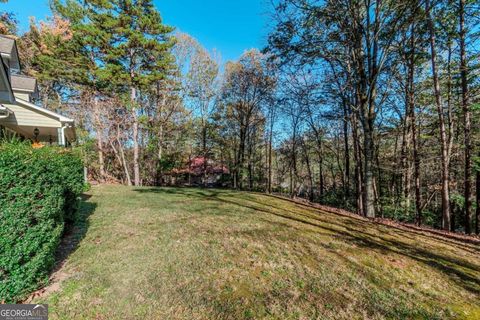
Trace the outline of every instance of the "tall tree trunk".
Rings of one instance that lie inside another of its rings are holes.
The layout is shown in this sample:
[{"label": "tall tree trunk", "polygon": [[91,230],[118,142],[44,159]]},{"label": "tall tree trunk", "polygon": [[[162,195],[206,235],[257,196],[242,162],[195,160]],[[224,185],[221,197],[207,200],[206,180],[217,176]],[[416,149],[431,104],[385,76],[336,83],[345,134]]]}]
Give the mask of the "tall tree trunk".
[{"label": "tall tree trunk", "polygon": [[[121,141],[120,134],[120,130],[118,125],[117,123],[116,133],[117,131],[116,136],[114,140],[110,142],[111,147],[119,163],[122,167],[124,171],[124,177],[123,182],[130,186],[132,185],[131,182],[130,176],[127,163],[126,164],[125,157],[123,147]],[[118,145],[118,147],[119,151],[115,146],[114,141],[116,141]]]},{"label": "tall tree trunk", "polygon": [[392,199],[392,205],[395,205],[395,209],[397,207],[396,205],[399,201],[397,190],[399,190],[398,183],[398,177],[401,176],[401,157],[397,157],[396,154],[397,155],[400,133],[399,135],[399,130],[396,130],[395,136],[394,151],[394,171],[393,169],[391,173],[390,192],[390,196]]},{"label": "tall tree trunk", "polygon": [[132,184],[129,170],[128,165],[126,161],[124,150],[119,135],[119,131],[117,131],[117,142],[119,146],[119,150],[120,156],[124,170],[125,175],[128,187],[129,186],[133,185]]},{"label": "tall tree trunk", "polygon": [[293,198],[294,198],[294,184],[293,180],[294,182],[293,173],[293,167],[290,163],[289,173],[290,181],[290,197]]},{"label": "tall tree trunk", "polygon": [[124,171],[124,173],[125,177],[124,182],[126,182],[128,186],[132,185],[129,171],[127,163],[125,157],[123,146],[121,142],[120,129],[120,127],[118,123],[116,125],[116,136],[114,141],[116,141],[118,145],[118,152],[112,140],[110,143],[112,148],[118,160]]},{"label": "tall tree trunk", "polygon": [[476,205],[475,224],[475,232],[477,235],[480,234],[480,188],[480,171],[477,170],[476,175]]},{"label": "tall tree trunk", "polygon": [[422,222],[422,212],[421,195],[420,172],[420,159],[418,151],[417,130],[416,124],[415,105],[411,105],[412,134],[413,152],[414,168],[414,173],[415,195],[416,221],[419,226]]},{"label": "tall tree trunk", "polygon": [[105,167],[104,155],[103,146],[103,139],[101,130],[97,130],[97,144],[99,164],[99,169],[100,179],[103,184],[105,181],[106,174]]},{"label": "tall tree trunk", "polygon": [[420,226],[422,222],[422,214],[420,174],[420,160],[418,151],[417,130],[415,107],[415,86],[414,82],[415,70],[415,24],[412,22],[410,38],[410,51],[408,66],[408,79],[407,83],[408,91],[408,105],[411,123],[414,170],[415,203],[416,215],[416,223]]},{"label": "tall tree trunk", "polygon": [[348,107],[346,101],[343,101],[343,124],[344,146],[344,164],[345,168],[344,173],[344,182],[345,180],[344,191],[345,197],[349,202],[350,194],[350,164],[349,137],[348,130],[349,132],[348,119],[349,118],[348,111]]},{"label": "tall tree trunk", "polygon": [[296,149],[297,143],[296,128],[294,128],[293,133],[292,143],[291,160],[290,182],[290,188],[291,198],[294,198],[296,195],[296,187],[297,167],[297,162],[296,155],[297,151]]},{"label": "tall tree trunk", "polygon": [[156,110],[159,121],[158,135],[158,139],[157,148],[158,148],[157,155],[157,166],[155,175],[156,185],[159,186],[163,185],[163,162],[162,164],[163,156],[163,137],[164,133],[163,118],[163,108],[166,102],[166,94],[161,94],[161,82],[157,80],[156,87],[156,104],[157,110]]},{"label": "tall tree trunk", "polygon": [[382,214],[382,218],[384,216],[382,202],[379,200],[383,198],[383,193],[381,177],[385,175],[382,174],[380,163],[379,152],[379,145],[377,144],[375,151],[375,162],[377,175],[374,179],[374,183],[375,199],[376,212],[380,212]]},{"label": "tall tree trunk", "polygon": [[435,28],[431,13],[430,0],[425,0],[425,7],[429,32],[430,47],[431,53],[431,63],[433,79],[435,102],[439,119],[440,138],[441,146],[442,178],[441,176],[442,184],[442,190],[441,194],[442,202],[442,228],[449,231],[451,227],[450,212],[449,177],[448,152],[448,144],[445,123],[442,99],[440,90],[440,86],[436,63],[436,49]]},{"label": "tall tree trunk", "polygon": [[340,178],[342,186],[342,188],[344,192],[342,201],[346,201],[345,194],[345,190],[346,180],[344,168],[343,168],[341,159],[340,158],[342,146],[342,144],[339,139],[341,139],[339,135],[335,134],[334,138],[336,148],[335,149],[335,156],[337,164],[338,171],[340,172]]},{"label": "tall tree trunk", "polygon": [[310,157],[308,151],[307,145],[303,138],[302,139],[302,145],[304,153],[305,160],[305,164],[307,169],[309,188],[308,197],[309,195],[309,201],[313,202],[314,198],[314,185],[312,171],[310,163]]},{"label": "tall tree trunk", "polygon": [[315,135],[316,142],[317,146],[318,162],[319,176],[318,185],[319,191],[318,189],[320,203],[323,199],[324,187],[325,189],[324,184],[323,163],[323,150],[322,135],[320,130],[314,126],[313,120],[310,126]]},{"label": "tall tree trunk", "polygon": [[354,147],[355,174],[356,198],[357,214],[364,216],[363,193],[363,182],[362,167],[363,169],[362,161],[360,143],[358,132],[358,126],[357,117],[355,112],[353,112],[351,117],[352,127],[352,135]]},{"label": "tall tree trunk", "polygon": [[324,192],[324,186],[323,159],[323,147],[321,137],[317,137],[317,145],[318,163],[319,175],[318,185],[319,191],[318,189],[320,203],[322,201]]},{"label": "tall tree trunk", "polygon": [[245,154],[246,140],[248,132],[247,133],[248,129],[247,126],[243,124],[240,125],[240,130],[239,145],[237,161],[236,170],[236,179],[237,187],[240,189],[244,188],[243,187],[243,168],[245,160]]},{"label": "tall tree trunk", "polygon": [[206,123],[204,119],[202,119],[202,151],[204,159],[203,168],[203,172],[204,178],[203,176],[204,183],[204,187],[207,187],[208,183],[208,177],[207,170],[208,166],[207,143],[207,128]]},{"label": "tall tree trunk", "polygon": [[405,98],[406,104],[405,117],[404,121],[402,138],[401,157],[401,161],[403,192],[403,210],[408,213],[410,206],[411,173],[410,170],[410,143],[411,139],[410,135],[411,123],[410,115],[411,117],[410,106],[410,94],[408,85],[410,74],[407,74],[407,83],[405,92],[406,94]]},{"label": "tall tree trunk", "polygon": [[133,132],[132,138],[133,142],[133,157],[134,179],[134,185],[139,187],[141,183],[140,178],[139,150],[139,125],[136,104],[136,89],[133,87],[131,87],[131,93],[130,97],[132,105],[132,112],[133,122],[132,126]]},{"label": "tall tree trunk", "polygon": [[[363,131],[364,174],[363,178],[364,186],[364,213],[366,217],[374,218],[376,214],[374,181],[375,177],[374,163],[375,159],[375,142],[374,138],[376,113],[375,107],[377,78],[378,74],[377,64],[378,60],[378,30],[379,26],[381,1],[372,2],[367,0],[364,4],[367,11],[365,18],[365,25],[358,25],[353,29],[359,34],[355,34],[354,49],[356,65],[358,75],[357,92],[358,105],[360,112]],[[356,16],[361,17],[363,16],[361,5],[356,8]]]},{"label": "tall tree trunk", "polygon": [[105,183],[106,174],[104,156],[104,150],[103,145],[104,147],[103,136],[103,127],[100,114],[101,112],[98,102],[95,96],[92,99],[93,109],[93,113],[94,121],[96,132],[97,152],[98,156],[99,166],[100,182]]},{"label": "tall tree trunk", "polygon": [[[447,131],[447,167],[450,168],[450,159],[451,151],[453,147],[453,125],[453,110],[452,95],[453,83],[452,70],[453,40],[449,37],[447,41],[447,64],[446,73],[446,95],[447,117],[445,118]],[[455,232],[456,228],[456,208],[452,206],[450,202],[450,230]],[[449,172],[449,181],[450,179],[450,170]]]},{"label": "tall tree trunk", "polygon": [[464,149],[465,161],[464,184],[465,212],[464,222],[465,226],[465,232],[469,235],[472,231],[471,225],[472,217],[472,184],[471,177],[472,173],[471,164],[471,112],[469,102],[468,77],[468,68],[467,64],[465,38],[466,38],[465,21],[465,0],[459,0],[459,28],[460,64],[461,85],[462,95],[462,106],[464,118]]},{"label": "tall tree trunk", "polygon": [[255,129],[253,128],[248,136],[248,143],[247,141],[248,147],[248,173],[249,191],[253,190],[253,179],[254,174],[253,169],[254,171],[253,164],[253,159],[252,159],[254,151],[254,147],[253,147],[255,136],[254,138],[255,133]]},{"label": "tall tree trunk", "polygon": [[163,162],[162,164],[163,156],[163,124],[159,124],[158,141],[157,162],[158,162],[157,175],[157,185],[161,186],[163,183]]},{"label": "tall tree trunk", "polygon": [[325,187],[324,169],[323,162],[323,157],[322,152],[319,152],[319,164],[318,162],[319,168],[319,197],[321,201],[323,198]]},{"label": "tall tree trunk", "polygon": [[238,173],[239,157],[239,153],[240,153],[237,147],[238,147],[236,137],[235,140],[233,152],[233,157],[234,167],[232,176],[233,178],[233,187],[234,189],[238,189]]},{"label": "tall tree trunk", "polygon": [[272,192],[272,146],[273,132],[272,128],[273,126],[271,124],[270,129],[269,135],[268,150],[268,180],[267,191],[270,195]]},{"label": "tall tree trunk", "polygon": [[374,169],[373,165],[374,163],[374,156],[375,152],[374,143],[374,120],[369,111],[364,122],[364,189],[364,213],[366,217],[374,218],[376,214],[375,209]]}]

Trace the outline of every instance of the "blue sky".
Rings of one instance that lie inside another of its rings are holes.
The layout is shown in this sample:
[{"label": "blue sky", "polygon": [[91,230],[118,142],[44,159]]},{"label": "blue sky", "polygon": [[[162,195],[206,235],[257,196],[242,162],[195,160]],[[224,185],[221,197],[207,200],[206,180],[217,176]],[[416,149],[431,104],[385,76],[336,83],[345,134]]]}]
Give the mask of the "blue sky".
[{"label": "blue sky", "polygon": [[[224,61],[238,58],[246,49],[255,48],[260,48],[264,46],[267,33],[267,20],[269,8],[269,0],[153,0],[160,11],[165,22],[184,32],[188,33],[199,40],[209,50],[216,49],[220,52]],[[51,14],[49,9],[48,0],[9,0],[8,4],[0,4],[1,11],[13,11],[20,23],[20,32],[28,30],[29,17],[33,16],[38,20],[42,20]]]}]

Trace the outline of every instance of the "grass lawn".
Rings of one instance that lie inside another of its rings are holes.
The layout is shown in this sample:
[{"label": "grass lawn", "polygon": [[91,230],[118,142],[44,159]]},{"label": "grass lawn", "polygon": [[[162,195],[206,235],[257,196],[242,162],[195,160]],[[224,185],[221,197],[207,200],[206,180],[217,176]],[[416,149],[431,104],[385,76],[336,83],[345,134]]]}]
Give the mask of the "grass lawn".
[{"label": "grass lawn", "polygon": [[480,319],[480,248],[479,244],[463,243],[437,235],[427,235],[321,211],[287,201],[258,194],[218,190],[159,188],[135,188],[119,186],[97,186],[89,193],[90,197],[82,206],[81,214],[85,223],[77,229],[78,245],[68,257],[60,271],[62,280],[56,290],[51,290],[33,301],[49,303],[51,318],[70,319],[371,319]]}]

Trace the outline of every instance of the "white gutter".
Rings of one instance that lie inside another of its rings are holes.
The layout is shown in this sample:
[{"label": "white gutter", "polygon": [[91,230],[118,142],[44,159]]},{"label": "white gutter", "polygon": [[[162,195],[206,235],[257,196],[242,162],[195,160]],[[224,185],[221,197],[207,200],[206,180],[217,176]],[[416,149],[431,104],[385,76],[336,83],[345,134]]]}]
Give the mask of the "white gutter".
[{"label": "white gutter", "polygon": [[9,109],[4,106],[0,104],[0,119],[5,119],[9,117],[12,113]]}]

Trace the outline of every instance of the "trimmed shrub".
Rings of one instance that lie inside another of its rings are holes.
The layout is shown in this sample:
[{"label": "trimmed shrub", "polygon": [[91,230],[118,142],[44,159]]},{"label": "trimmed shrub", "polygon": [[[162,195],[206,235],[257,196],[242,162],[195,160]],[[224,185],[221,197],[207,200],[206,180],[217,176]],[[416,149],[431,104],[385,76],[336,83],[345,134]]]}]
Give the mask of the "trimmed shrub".
[{"label": "trimmed shrub", "polygon": [[67,150],[56,148],[47,147],[40,149],[34,149],[25,144],[15,143],[7,143],[0,146],[0,301],[9,302],[17,301],[23,298],[29,293],[47,282],[49,273],[54,264],[56,251],[63,231],[65,222],[72,221],[78,202],[79,196],[83,190],[83,164],[79,157]]}]

